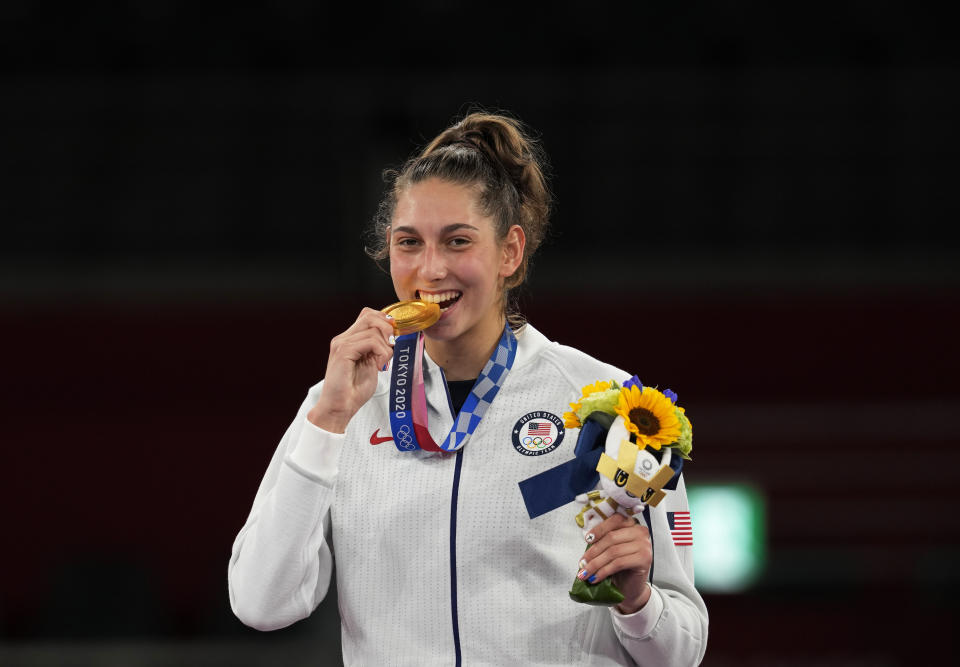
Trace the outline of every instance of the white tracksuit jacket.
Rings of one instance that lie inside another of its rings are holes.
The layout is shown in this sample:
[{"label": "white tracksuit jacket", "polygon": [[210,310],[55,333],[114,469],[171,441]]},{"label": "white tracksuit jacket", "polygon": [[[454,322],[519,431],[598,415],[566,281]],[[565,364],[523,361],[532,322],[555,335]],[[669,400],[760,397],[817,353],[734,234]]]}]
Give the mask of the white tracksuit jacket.
[{"label": "white tracksuit jacket", "polygon": [[[704,655],[707,636],[707,610],[693,583],[692,547],[674,545],[665,513],[688,510],[683,480],[651,513],[654,553],[653,592],[645,608],[627,617],[612,609],[576,603],[567,597],[586,543],[574,518],[581,506],[574,502],[530,520],[517,483],[572,458],[578,430],[568,429],[559,444],[538,455],[523,454],[514,443],[514,429],[532,412],[550,413],[559,419],[584,386],[601,379],[624,381],[631,375],[570,348],[549,341],[529,324],[517,334],[519,345],[514,367],[471,439],[459,453],[400,452],[391,441],[371,445],[372,439],[390,436],[387,400],[390,372],[381,373],[376,393],[352,420],[343,436],[316,429],[304,417],[319,397],[321,383],[313,387],[278,446],[257,493],[249,517],[235,540],[228,575],[232,610],[246,625],[263,630],[282,628],[311,614],[328,590],[335,551],[344,664],[349,665],[598,665],[637,664],[647,667],[698,665]],[[431,435],[440,443],[454,422],[441,369],[425,356],[424,373]]]}]

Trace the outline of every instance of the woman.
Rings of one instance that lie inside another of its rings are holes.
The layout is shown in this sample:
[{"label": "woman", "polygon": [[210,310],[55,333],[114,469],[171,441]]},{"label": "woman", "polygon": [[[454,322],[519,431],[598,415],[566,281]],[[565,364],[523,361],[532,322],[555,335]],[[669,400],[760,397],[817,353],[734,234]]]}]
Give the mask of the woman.
[{"label": "woman", "polygon": [[[235,541],[229,571],[232,610],[246,625],[265,630],[281,628],[309,615],[328,591],[334,546],[345,664],[499,664],[504,665],[583,664],[697,665],[703,656],[707,632],[706,609],[693,586],[691,549],[672,544],[663,507],[687,509],[683,481],[651,515],[652,543],[648,528],[617,514],[595,528],[588,546],[577,526],[573,503],[535,517],[526,509],[518,484],[571,459],[577,432],[564,433],[558,414],[579,395],[580,388],[599,379],[625,380],[629,374],[548,340],[508,307],[510,290],[523,283],[529,259],[543,237],[549,213],[549,196],[537,147],[516,121],[499,115],[471,114],[441,134],[396,174],[377,220],[375,258],[388,259],[397,297],[440,303],[442,314],[422,335],[395,339],[393,323],[384,313],[366,308],[346,331],[332,339],[325,380],[312,388],[271,461],[247,521]],[[626,598],[614,608],[580,605],[567,598],[570,583],[576,575],[595,582],[611,576]],[[415,407],[417,340],[423,342],[421,419],[402,421]]]}]

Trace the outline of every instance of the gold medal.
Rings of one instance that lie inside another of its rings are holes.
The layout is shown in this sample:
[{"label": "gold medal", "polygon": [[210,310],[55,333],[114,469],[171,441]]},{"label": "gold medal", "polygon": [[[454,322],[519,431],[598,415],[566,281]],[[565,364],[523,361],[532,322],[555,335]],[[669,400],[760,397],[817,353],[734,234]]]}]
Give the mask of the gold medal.
[{"label": "gold medal", "polygon": [[439,304],[419,300],[399,301],[384,308],[380,311],[392,317],[395,332],[397,336],[413,333],[427,328],[435,323],[439,319],[441,314]]}]

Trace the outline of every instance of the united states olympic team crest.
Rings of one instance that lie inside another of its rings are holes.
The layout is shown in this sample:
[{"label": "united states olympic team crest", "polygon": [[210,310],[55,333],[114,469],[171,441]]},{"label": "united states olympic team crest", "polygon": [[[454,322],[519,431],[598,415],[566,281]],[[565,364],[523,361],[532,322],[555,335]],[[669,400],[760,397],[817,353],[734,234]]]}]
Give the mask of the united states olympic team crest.
[{"label": "united states olympic team crest", "polygon": [[512,434],[512,439],[515,449],[523,455],[536,456],[551,452],[559,446],[563,439],[565,431],[563,420],[550,412],[540,411],[534,411],[523,416],[516,422]]}]

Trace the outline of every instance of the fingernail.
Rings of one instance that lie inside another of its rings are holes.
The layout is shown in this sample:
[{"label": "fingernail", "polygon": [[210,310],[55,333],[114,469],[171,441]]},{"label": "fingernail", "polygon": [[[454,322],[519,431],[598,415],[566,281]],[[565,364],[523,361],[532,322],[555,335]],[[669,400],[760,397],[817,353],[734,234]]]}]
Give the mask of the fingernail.
[{"label": "fingernail", "polygon": [[391,334],[388,338],[388,342],[390,345],[394,345],[395,343],[395,336]]},{"label": "fingernail", "polygon": [[389,320],[394,320],[394,317],[391,315],[388,314],[384,317]]},{"label": "fingernail", "polygon": [[590,584],[596,583],[596,575],[591,575],[587,580]]},{"label": "fingernail", "polygon": [[383,364],[385,365],[381,368],[381,371],[386,371],[387,367],[387,364]]},{"label": "fingernail", "polygon": [[581,569],[578,573],[577,577],[581,580],[585,580],[587,578],[588,574],[588,573],[585,569]]},{"label": "fingernail", "polygon": [[595,539],[595,535],[592,533],[588,533],[585,537],[585,541],[589,543],[592,543]]},{"label": "fingernail", "polygon": [[579,562],[579,567],[582,569],[586,568],[587,564],[587,562],[585,559],[581,559]]}]

